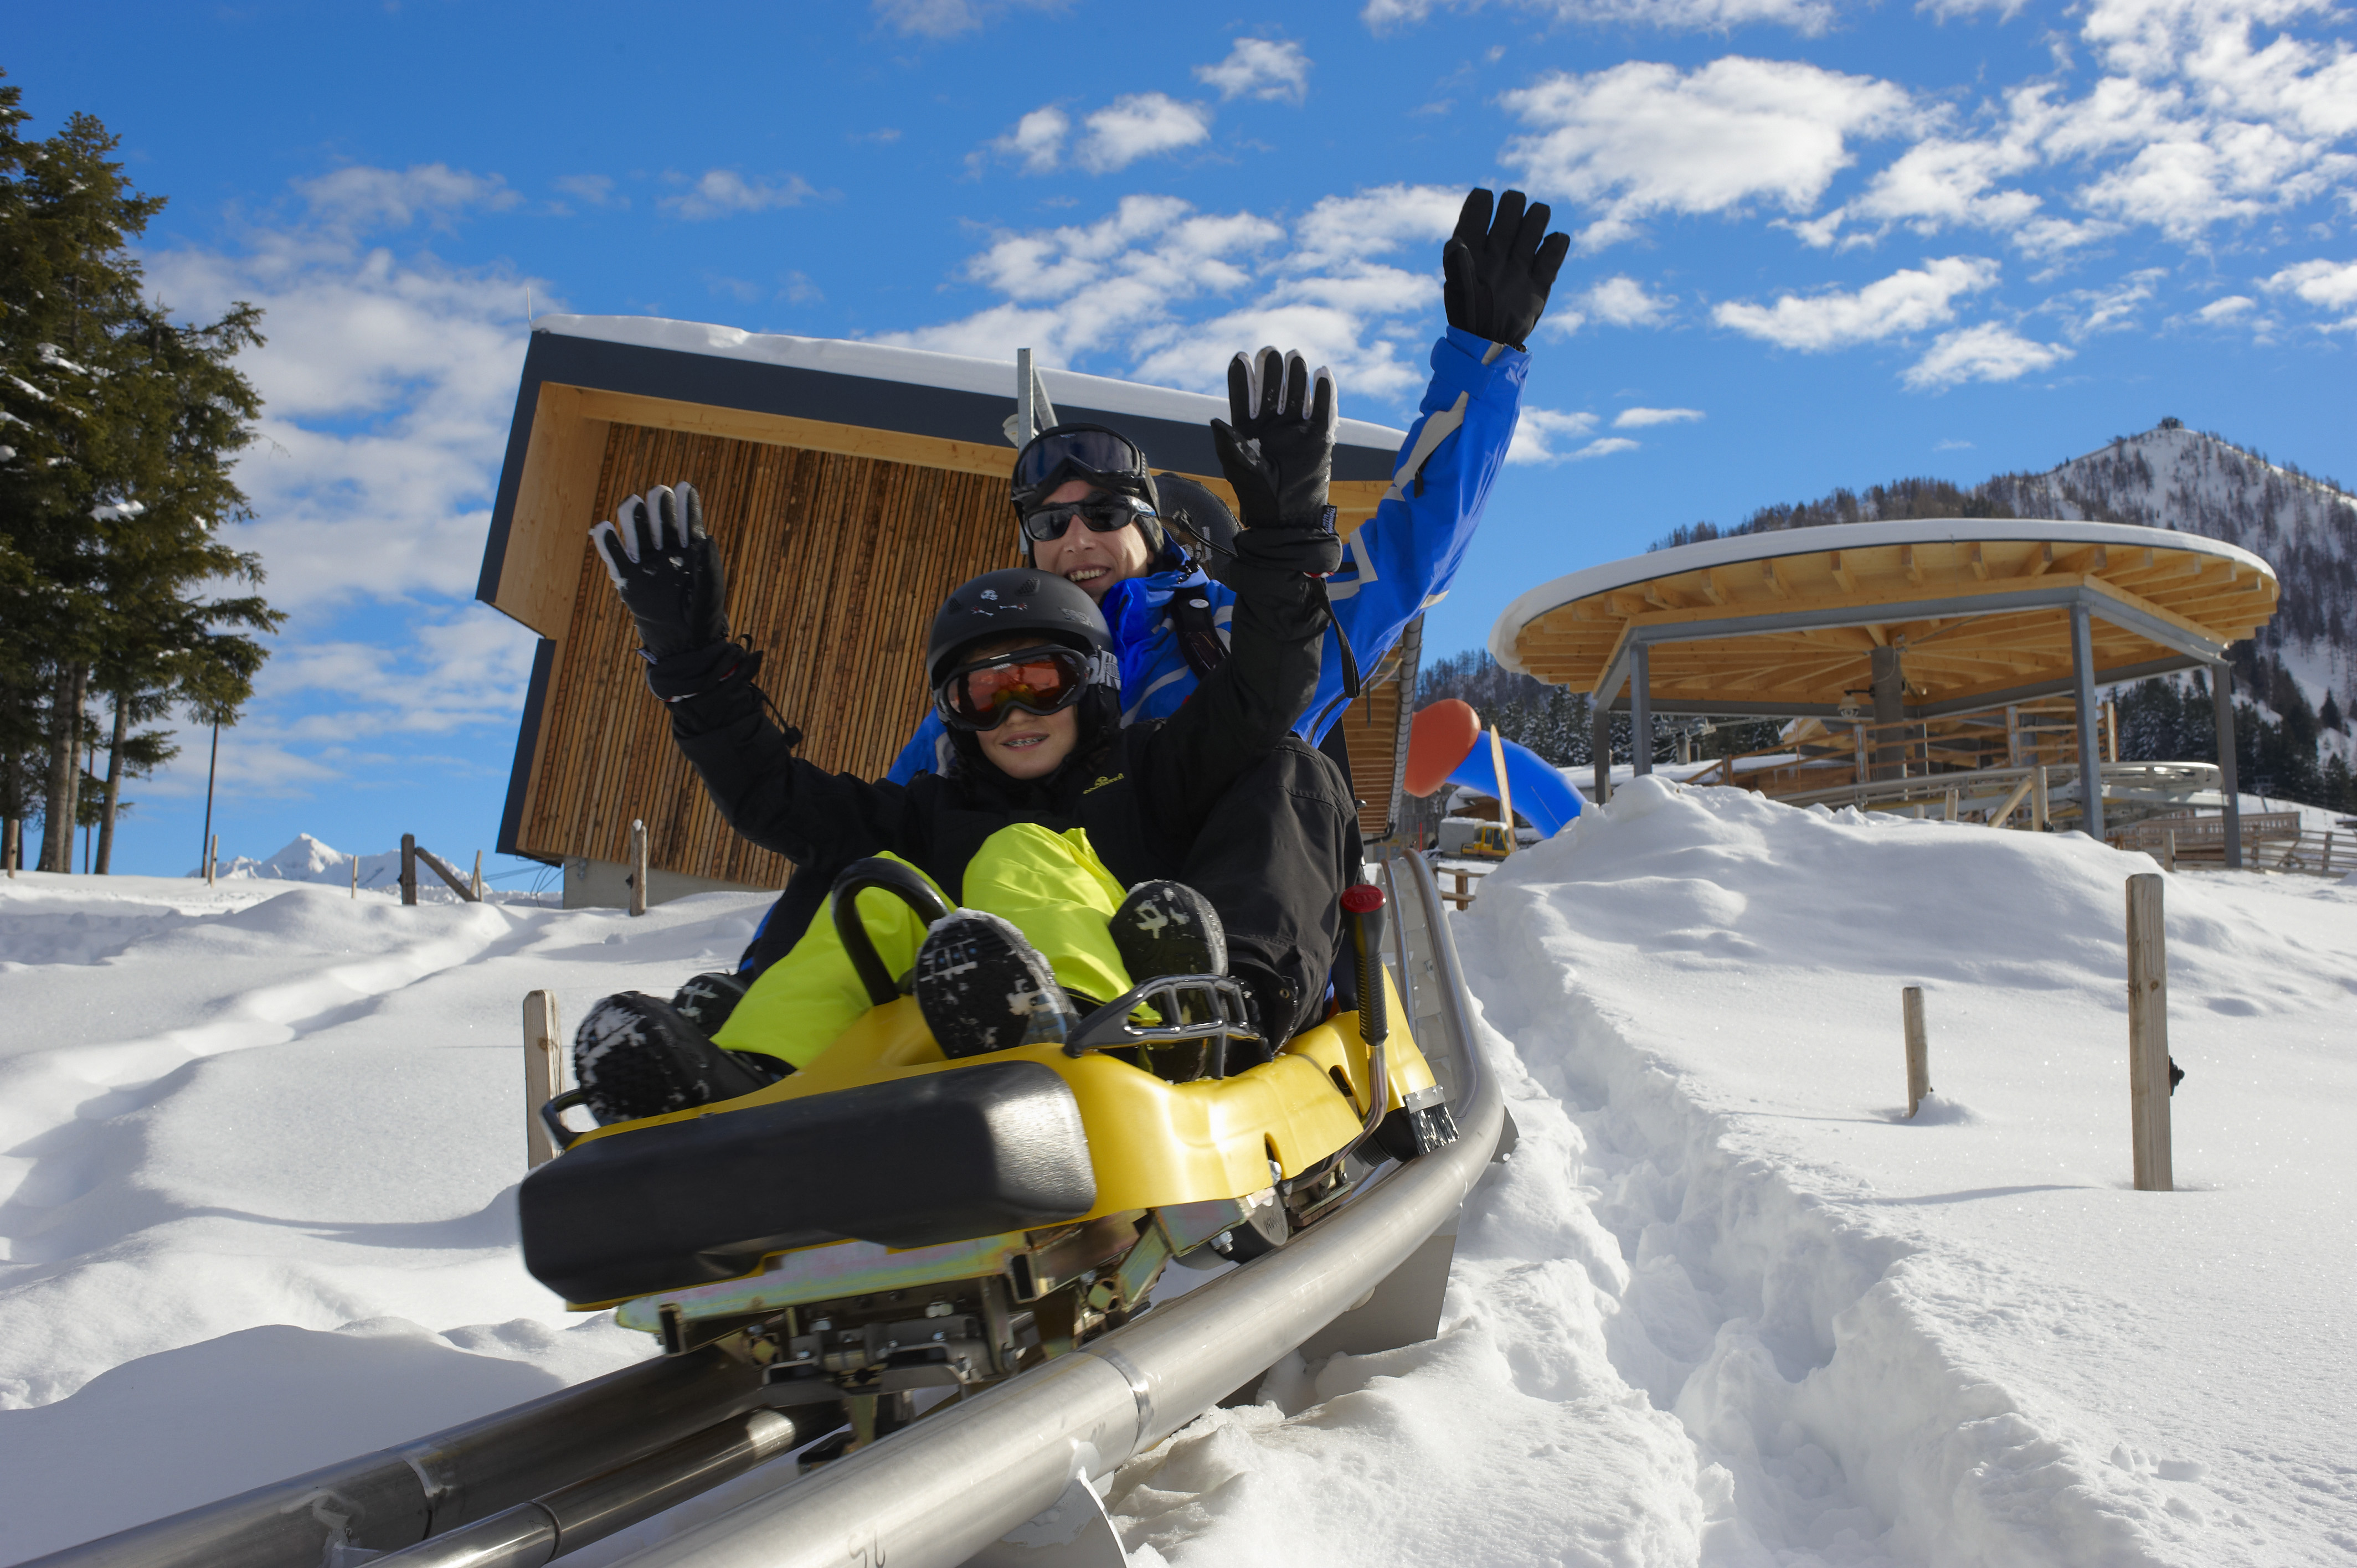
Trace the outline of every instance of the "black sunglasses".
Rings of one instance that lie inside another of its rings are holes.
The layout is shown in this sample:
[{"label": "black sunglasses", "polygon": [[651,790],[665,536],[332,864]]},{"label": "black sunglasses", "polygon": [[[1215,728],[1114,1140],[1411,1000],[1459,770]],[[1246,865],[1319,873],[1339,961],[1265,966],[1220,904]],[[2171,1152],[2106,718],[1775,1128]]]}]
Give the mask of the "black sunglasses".
[{"label": "black sunglasses", "polygon": [[1097,499],[1045,507],[1023,515],[1021,525],[1026,537],[1035,542],[1046,542],[1064,536],[1073,518],[1082,520],[1090,531],[1101,533],[1116,532],[1155,513],[1142,503],[1126,498]]}]

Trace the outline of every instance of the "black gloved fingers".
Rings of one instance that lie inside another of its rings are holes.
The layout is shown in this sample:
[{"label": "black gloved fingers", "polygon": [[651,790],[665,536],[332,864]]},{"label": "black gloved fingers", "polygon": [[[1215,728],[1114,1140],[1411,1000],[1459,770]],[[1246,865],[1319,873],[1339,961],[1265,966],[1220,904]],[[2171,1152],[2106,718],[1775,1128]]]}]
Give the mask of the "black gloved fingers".
[{"label": "black gloved fingers", "polygon": [[1451,241],[1452,245],[1470,247],[1481,244],[1489,231],[1493,209],[1493,196],[1487,188],[1477,186],[1469,191],[1463,204]]},{"label": "black gloved fingers", "polygon": [[1296,349],[1286,355],[1286,394],[1283,413],[1289,419],[1308,421],[1311,413],[1310,371],[1302,355]]},{"label": "black gloved fingers", "polygon": [[1497,201],[1495,217],[1489,231],[1489,248],[1492,253],[1516,248],[1514,242],[1524,221],[1527,199],[1523,191],[1509,188]]},{"label": "black gloved fingers", "polygon": [[625,586],[626,575],[631,565],[614,524],[610,521],[599,521],[590,532],[590,537],[618,592]]},{"label": "black gloved fingers", "polygon": [[1314,433],[1322,431],[1330,447],[1338,424],[1338,392],[1335,380],[1329,368],[1322,365],[1315,371],[1311,381],[1313,395],[1306,411],[1308,423]]},{"label": "black gloved fingers", "polygon": [[1547,203],[1532,203],[1527,208],[1521,224],[1513,234],[1512,254],[1525,271],[1529,270],[1544,238],[1551,217],[1551,209]]},{"label": "black gloved fingers", "polygon": [[1567,234],[1558,232],[1547,236],[1541,243],[1532,263],[1531,274],[1533,280],[1543,296],[1551,289],[1566,257],[1571,239]]},{"label": "black gloved fingers", "polygon": [[1341,568],[1344,544],[1338,535],[1324,528],[1281,524],[1247,530],[1238,535],[1236,555],[1241,564],[1286,574],[1325,576]]}]

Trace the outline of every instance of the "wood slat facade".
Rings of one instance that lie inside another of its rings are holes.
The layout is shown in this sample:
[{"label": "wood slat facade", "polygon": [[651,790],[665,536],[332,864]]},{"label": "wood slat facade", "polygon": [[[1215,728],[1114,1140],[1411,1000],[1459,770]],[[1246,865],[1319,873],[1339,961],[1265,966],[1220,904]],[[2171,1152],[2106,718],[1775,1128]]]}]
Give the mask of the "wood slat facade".
[{"label": "wood slat facade", "polygon": [[[960,581],[1017,562],[1001,478],[897,462],[613,423],[607,435],[593,515],[610,518],[619,502],[656,484],[693,480],[729,570],[728,620],[767,657],[760,682],[788,722],[806,731],[801,755],[826,769],[880,778],[926,709],[921,659],[933,608]],[[646,690],[634,628],[585,538],[575,600],[544,702],[543,757],[523,805],[519,854],[622,861],[634,816],[648,822],[650,864],[680,873],[757,886],[781,885],[791,868],[782,858],[749,845],[726,826],[669,736],[667,712]]]}]

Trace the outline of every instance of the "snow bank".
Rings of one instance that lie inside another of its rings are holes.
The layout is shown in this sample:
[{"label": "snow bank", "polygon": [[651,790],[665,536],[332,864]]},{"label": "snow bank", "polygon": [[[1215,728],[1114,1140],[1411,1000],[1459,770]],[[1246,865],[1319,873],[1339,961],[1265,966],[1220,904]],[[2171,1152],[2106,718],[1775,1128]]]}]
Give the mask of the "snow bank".
[{"label": "snow bank", "polygon": [[[1581,1133],[1598,1213],[1631,1264],[1612,1358],[1735,1477],[1738,1525],[1770,1552],[1826,1551],[1829,1516],[1899,1560],[1953,1563],[2313,1562],[2356,1550],[2356,1356],[2344,1327],[2357,1266],[2349,1199],[2357,1148],[2345,1131],[2357,1091],[2357,896],[2288,878],[2183,876],[2169,882],[2173,1054],[2190,1075],[2174,1105],[2178,1194],[2129,1191],[2123,879],[2153,865],[2085,841],[1781,806],[1744,792],[1639,780],[1602,812],[1490,877],[1461,936],[1490,1016]],[[1926,988],[1937,1115],[1905,1122],[1899,990]]]},{"label": "snow bank", "polygon": [[691,972],[733,963],[765,901],[758,895],[705,895],[662,905],[645,917],[490,905],[399,906],[390,896],[255,880],[225,883],[27,874],[0,886],[0,1563],[16,1561],[514,1403],[648,1354],[647,1338],[570,1313],[521,1268],[513,1192],[524,1168],[520,1002],[528,989],[554,988],[568,1024],[600,995],[626,987],[667,993]]}]

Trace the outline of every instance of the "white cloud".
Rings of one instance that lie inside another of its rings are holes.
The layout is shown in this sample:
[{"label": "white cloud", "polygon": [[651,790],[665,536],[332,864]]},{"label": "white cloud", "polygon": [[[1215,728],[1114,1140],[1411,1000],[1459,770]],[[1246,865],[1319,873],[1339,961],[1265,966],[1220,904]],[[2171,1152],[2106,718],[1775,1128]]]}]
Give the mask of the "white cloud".
[{"label": "white cloud", "polygon": [[1064,140],[1070,130],[1070,119],[1058,106],[1046,105],[1023,115],[1011,132],[993,142],[992,148],[1002,155],[1021,159],[1027,173],[1046,173],[1059,166]]},{"label": "white cloud", "polygon": [[1933,450],[1938,451],[1964,450],[1974,449],[1975,444],[1968,440],[1947,438],[1935,443]]},{"label": "white cloud", "polygon": [[1075,150],[1076,161],[1090,171],[1100,174],[1116,171],[1141,158],[1169,152],[1207,140],[1212,113],[1204,105],[1182,102],[1157,91],[1123,96],[1086,118],[1087,134]]},{"label": "white cloud", "polygon": [[2207,324],[2217,324],[2230,321],[2245,315],[2255,308],[2255,302],[2245,295],[2229,295],[2212,301],[2193,313],[2196,318]]},{"label": "white cloud", "polygon": [[499,176],[480,176],[437,163],[401,170],[359,166],[347,166],[320,177],[294,182],[294,188],[305,199],[314,222],[343,229],[405,228],[419,218],[443,222],[469,209],[504,209],[521,199]]},{"label": "white cloud", "polygon": [[1613,455],[1620,452],[1639,449],[1641,444],[1634,440],[1622,437],[1606,437],[1592,441],[1570,456],[1570,460],[1580,461]]},{"label": "white cloud", "polygon": [[2105,288],[2075,291],[2057,297],[2051,306],[2064,315],[2070,336],[2081,339],[2100,332],[2125,329],[2135,325],[2137,307],[2154,298],[2158,282],[2168,275],[2166,268],[2147,268],[2130,274],[2117,283]]},{"label": "white cloud", "polygon": [[2264,286],[2271,292],[2288,292],[2312,305],[2327,309],[2343,309],[2357,305],[2357,262],[2339,263],[2319,259],[2298,263],[2277,272],[2265,280]]},{"label": "white cloud", "polygon": [[1664,319],[1675,303],[1671,297],[1648,295],[1641,284],[1625,275],[1617,275],[1594,285],[1581,298],[1596,317],[1617,327],[1654,325]]},{"label": "white cloud", "polygon": [[1980,12],[1993,10],[1998,13],[2000,21],[2008,21],[2026,5],[2026,0],[1918,0],[1917,10],[1932,16],[1942,21],[1975,15]]},{"label": "white cloud", "polygon": [[[1646,25],[1675,31],[1722,31],[1737,26],[1757,24],[1786,26],[1812,37],[1826,29],[1835,15],[1832,0],[1513,0],[1518,8],[1541,14],[1559,22],[1627,26]],[[1367,0],[1361,12],[1361,22],[1377,32],[1424,20],[1436,9],[1477,10],[1482,0]]]},{"label": "white cloud", "polygon": [[[798,206],[817,191],[798,175],[788,174],[778,179],[748,179],[734,170],[714,168],[694,180],[683,193],[663,198],[659,205],[686,220],[701,220],[743,213]],[[683,177],[672,176],[673,181],[683,181]]]},{"label": "white cloud", "polygon": [[[1333,368],[1348,405],[1411,403],[1426,380],[1421,355],[1438,314],[1437,248],[1452,229],[1463,191],[1445,188],[1394,185],[1323,199],[1288,225],[1250,211],[1203,213],[1176,198],[1132,195],[1094,223],[1000,233],[964,266],[964,275],[1000,300],[956,321],[888,335],[881,340],[999,359],[1029,345],[1049,364],[1074,365],[1212,392],[1224,388],[1227,360],[1237,350],[1274,342]],[[1404,247],[1416,256],[1412,265],[1398,264]]]},{"label": "white cloud", "polygon": [[552,182],[554,188],[562,193],[592,207],[629,207],[629,199],[614,195],[616,182],[608,177],[596,173],[559,177]]},{"label": "white cloud", "polygon": [[1506,459],[1507,463],[1519,465],[1559,463],[1574,457],[1573,445],[1585,440],[1595,432],[1598,417],[1585,412],[1562,412],[1527,405],[1522,408]]},{"label": "white cloud", "polygon": [[1590,250],[1631,236],[1641,220],[1656,213],[1733,213],[1756,201],[1770,201],[1794,214],[1812,210],[1835,175],[1854,160],[1847,141],[1905,130],[1920,119],[1905,89],[1889,82],[1832,71],[1807,64],[1728,56],[1683,75],[1668,65],[1632,61],[1586,76],[1553,73],[1530,89],[1506,93],[1502,103],[1535,133],[1512,140],[1504,154],[1539,188],[1562,192],[1598,213],[1579,239]]},{"label": "white cloud", "polygon": [[[901,34],[945,38],[981,28],[988,23],[994,14],[1006,8],[1006,4],[992,4],[987,0],[873,0],[873,8],[881,21]],[[1039,10],[1052,8],[1060,0],[1012,0]]]},{"label": "white cloud", "polygon": [[1917,331],[1952,319],[1955,296],[1995,287],[2000,273],[1997,263],[1984,257],[1954,256],[1929,262],[1922,270],[1904,269],[1853,293],[1835,292],[1808,296],[1784,295],[1771,307],[1728,301],[1714,308],[1714,318],[1726,328],[1785,347],[1808,351],[1823,351]]},{"label": "white cloud", "polygon": [[2070,349],[2030,340],[1998,324],[1985,323],[1941,335],[1921,360],[1903,373],[1902,381],[1912,390],[1942,390],[1970,381],[2007,381],[2031,371],[2043,370],[2071,356]]},{"label": "white cloud", "polygon": [[1673,424],[1701,421],[1706,417],[1703,411],[1685,408],[1653,408],[1639,406],[1623,410],[1613,421],[1613,428],[1639,428]]},{"label": "white cloud", "polygon": [[1227,57],[1219,63],[1196,67],[1193,73],[1198,80],[1220,91],[1223,102],[1248,95],[1259,99],[1302,102],[1306,98],[1308,75],[1312,63],[1299,44],[1286,40],[1272,40],[1249,37],[1236,38]]}]

